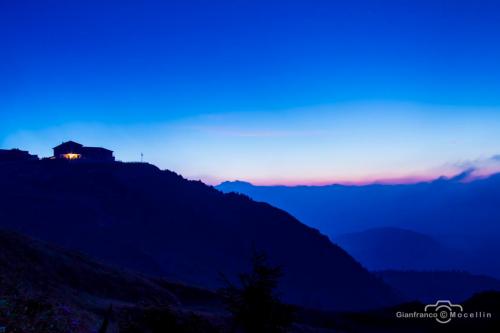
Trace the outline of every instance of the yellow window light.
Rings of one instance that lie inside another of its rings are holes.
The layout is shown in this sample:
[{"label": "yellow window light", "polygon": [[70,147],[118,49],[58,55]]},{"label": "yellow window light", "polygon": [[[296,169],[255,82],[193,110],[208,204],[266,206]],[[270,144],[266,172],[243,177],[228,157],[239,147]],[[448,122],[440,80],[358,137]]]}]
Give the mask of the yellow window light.
[{"label": "yellow window light", "polygon": [[63,155],[64,158],[70,160],[78,159],[82,156],[79,154],[72,153],[68,153]]}]

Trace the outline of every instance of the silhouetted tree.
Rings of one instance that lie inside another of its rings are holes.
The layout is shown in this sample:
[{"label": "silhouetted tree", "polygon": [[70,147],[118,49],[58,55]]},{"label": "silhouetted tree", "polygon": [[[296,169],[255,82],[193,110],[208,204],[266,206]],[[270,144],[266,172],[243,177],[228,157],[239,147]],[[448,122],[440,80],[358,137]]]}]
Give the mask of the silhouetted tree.
[{"label": "silhouetted tree", "polygon": [[282,271],[281,267],[274,267],[268,264],[267,257],[264,253],[254,252],[252,259],[252,272],[239,274],[239,285],[235,285],[225,278],[226,287],[220,291],[225,301],[227,308],[233,315],[233,332],[237,332],[241,331],[249,333],[274,333],[285,332],[292,322],[293,312],[293,308],[289,305],[282,303],[276,291],[279,280],[282,276]]}]

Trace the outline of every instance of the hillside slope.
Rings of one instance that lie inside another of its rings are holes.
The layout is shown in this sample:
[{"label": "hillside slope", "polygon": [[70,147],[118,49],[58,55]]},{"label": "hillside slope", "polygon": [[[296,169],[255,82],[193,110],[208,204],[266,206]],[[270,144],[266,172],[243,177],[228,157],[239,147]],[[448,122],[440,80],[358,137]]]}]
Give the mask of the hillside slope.
[{"label": "hillside slope", "polygon": [[441,244],[434,238],[425,234],[404,229],[391,227],[375,228],[363,231],[343,234],[333,239],[333,241],[347,251],[366,268],[371,271],[380,270],[433,270],[437,269],[444,270],[460,269],[464,259],[464,254],[447,248]]},{"label": "hillside slope", "polygon": [[79,333],[96,332],[103,322],[105,309],[111,304],[120,304],[124,306],[133,306],[137,304],[146,304],[150,306],[167,306],[179,304],[178,298],[166,288],[155,282],[138,274],[105,266],[94,261],[78,253],[72,252],[11,232],[0,230],[0,298],[3,302],[0,306],[0,327],[5,327],[8,332],[24,332],[49,333],[70,332]]},{"label": "hillside slope", "polygon": [[70,248],[77,249],[111,264],[208,288],[218,288],[221,283],[221,273],[233,279],[239,272],[247,270],[252,249],[265,250],[273,263],[282,265],[285,273],[282,284],[282,290],[285,301],[306,306],[329,309],[358,309],[390,304],[394,299],[393,293],[383,282],[366,271],[344,251],[314,229],[307,227],[286,213],[267,204],[257,203],[242,195],[222,193],[200,182],[188,181],[171,171],[162,171],[152,165],[119,163],[105,164],[76,163],[46,160],[37,162],[0,165],[0,225]]}]

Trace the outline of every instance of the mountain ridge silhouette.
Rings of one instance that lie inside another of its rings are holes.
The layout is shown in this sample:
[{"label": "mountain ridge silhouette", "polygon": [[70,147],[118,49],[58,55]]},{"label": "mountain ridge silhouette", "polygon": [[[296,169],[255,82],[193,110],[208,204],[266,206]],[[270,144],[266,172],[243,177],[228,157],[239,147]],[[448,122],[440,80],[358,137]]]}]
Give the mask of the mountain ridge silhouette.
[{"label": "mountain ridge silhouette", "polygon": [[304,306],[328,309],[350,309],[371,308],[391,304],[398,300],[391,288],[368,272],[345,252],[318,231],[303,224],[287,213],[266,203],[258,203],[243,195],[223,193],[198,181],[188,181],[176,173],[143,163],[73,163],[69,161],[42,160],[33,162],[0,164],[0,183],[4,190],[0,195],[0,226],[69,248],[78,250],[109,264],[202,287],[214,289],[219,287],[221,272],[231,278],[248,268],[249,259],[254,248],[267,253],[272,264],[283,265],[284,275],[281,288],[285,301]]}]

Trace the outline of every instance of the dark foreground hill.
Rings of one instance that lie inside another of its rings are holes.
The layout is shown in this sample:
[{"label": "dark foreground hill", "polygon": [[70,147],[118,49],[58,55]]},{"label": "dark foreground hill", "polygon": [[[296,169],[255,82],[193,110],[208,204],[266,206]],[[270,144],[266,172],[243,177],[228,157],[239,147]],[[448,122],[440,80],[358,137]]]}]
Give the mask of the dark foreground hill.
[{"label": "dark foreground hill", "polygon": [[[219,295],[206,290],[169,282],[163,279],[151,278],[135,273],[106,266],[88,258],[84,255],[53,246],[12,232],[0,231],[0,328],[8,332],[37,333],[87,333],[91,332],[120,333],[163,333],[167,332],[184,333],[231,333],[231,317],[224,307]],[[396,316],[397,312],[421,312],[426,304],[416,302],[367,312],[330,312],[295,308],[294,323],[287,332],[293,333],[324,332],[395,332],[497,332],[500,304],[500,293],[483,293],[461,303],[467,313],[474,311],[491,312],[493,317],[489,319],[455,319],[444,327],[433,319],[403,319]]]},{"label": "dark foreground hill", "polygon": [[[119,332],[130,332],[131,327],[141,328],[135,331],[148,332],[146,323],[142,323],[140,319],[150,309],[162,312],[166,325],[175,331],[191,320],[179,310],[185,307],[183,298],[176,295],[180,287],[160,280],[153,280],[135,273],[105,266],[92,260],[81,254],[73,252],[0,229],[0,328],[6,332],[39,333],[79,333],[98,332],[107,318],[109,323],[106,333]],[[208,333],[211,324],[199,316],[199,325],[205,325]],[[203,293],[193,288],[189,291],[199,299]],[[108,309],[111,303],[114,307],[110,313]]]},{"label": "dark foreground hill", "polygon": [[[0,230],[0,330],[6,332],[33,333],[166,333],[219,333],[230,332],[231,318],[220,295],[210,291],[170,282],[163,279],[149,277],[136,273],[107,266],[93,260],[82,254],[61,248],[8,231]],[[316,332],[318,322],[314,317],[314,311],[307,311],[288,331],[293,332]]]},{"label": "dark foreground hill", "polygon": [[282,265],[285,273],[281,290],[286,301],[311,307],[330,309],[349,309],[370,308],[390,304],[395,300],[392,291],[383,282],[366,271],[344,251],[314,229],[307,227],[286,213],[265,203],[257,203],[242,195],[222,193],[200,182],[188,181],[171,171],[162,171],[152,165],[119,163],[101,164],[77,163],[45,160],[35,162],[0,164],[0,225],[70,248],[79,250],[110,264],[207,288],[218,288],[221,283],[221,273],[232,279],[239,272],[247,270],[252,249],[267,252],[272,263]]}]

